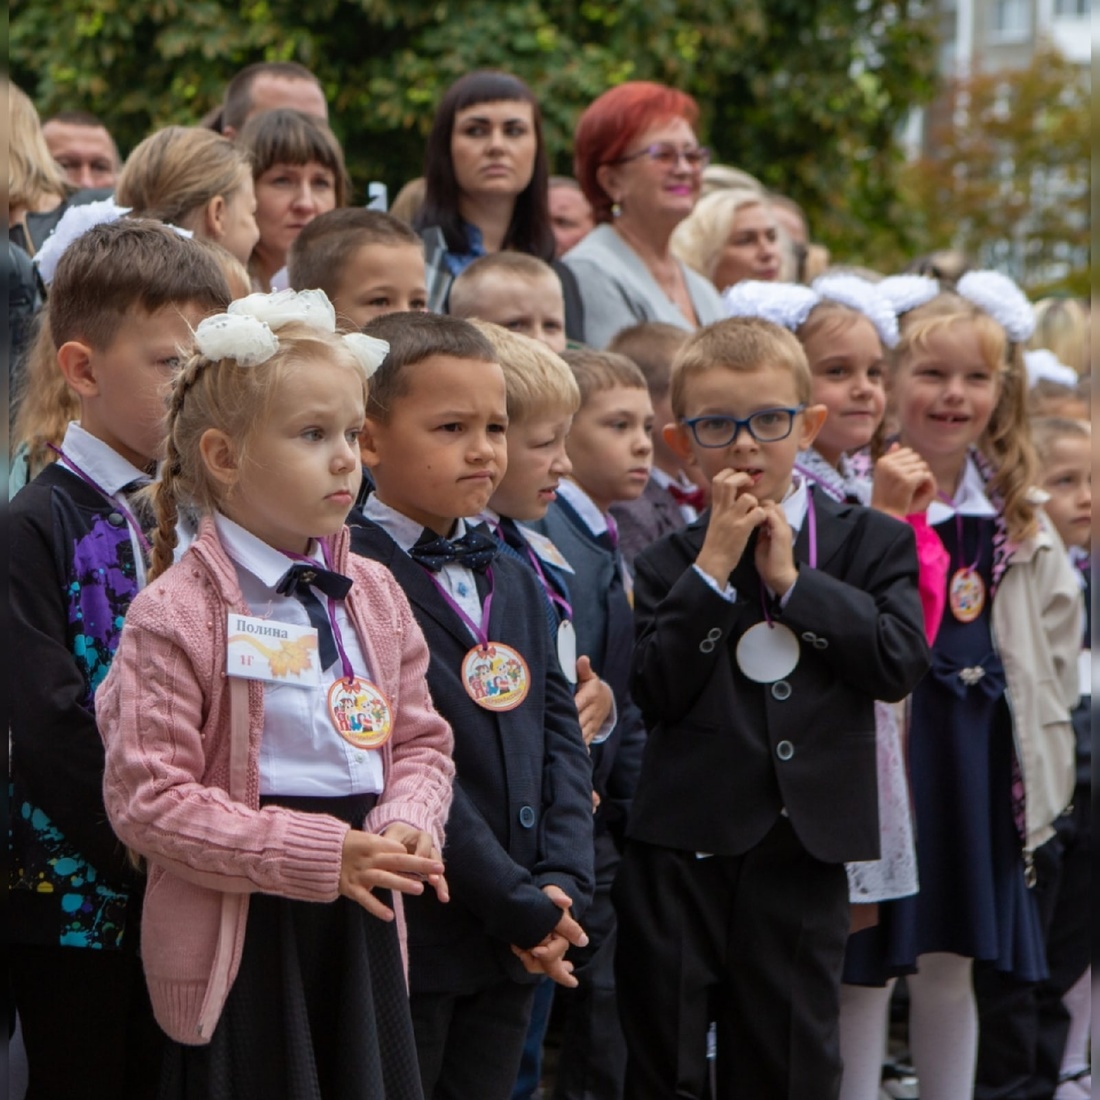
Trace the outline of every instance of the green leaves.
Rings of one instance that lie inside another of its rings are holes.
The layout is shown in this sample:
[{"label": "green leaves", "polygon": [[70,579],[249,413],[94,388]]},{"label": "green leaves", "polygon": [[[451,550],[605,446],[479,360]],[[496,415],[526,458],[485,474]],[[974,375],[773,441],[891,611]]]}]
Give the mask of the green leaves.
[{"label": "green leaves", "polygon": [[13,0],[11,15],[11,73],[45,113],[80,106],[104,116],[125,153],[154,128],[170,122],[195,123],[218,102],[227,79],[244,64],[261,59],[295,59],[316,71],[329,97],[334,129],[343,142],[359,197],[369,179],[384,179],[393,192],[422,169],[423,143],[436,101],[456,76],[478,67],[509,69],[529,82],[542,104],[550,162],[556,171],[571,172],[573,127],[582,109],[607,87],[631,78],[659,80],[694,94],[702,106],[701,137],[716,149],[716,159],[742,167],[806,205],[815,234],[842,259],[899,258],[914,242],[898,205],[896,132],[910,107],[931,97],[933,45],[930,23],[916,0],[521,0],[506,4],[481,0],[315,0],[238,0],[234,4],[203,0],[151,0],[137,7],[112,0]]}]

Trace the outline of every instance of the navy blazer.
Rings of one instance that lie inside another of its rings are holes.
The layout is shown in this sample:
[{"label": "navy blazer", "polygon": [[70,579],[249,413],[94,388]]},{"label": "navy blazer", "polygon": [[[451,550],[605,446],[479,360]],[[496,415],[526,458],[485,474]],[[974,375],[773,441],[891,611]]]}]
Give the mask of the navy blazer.
[{"label": "navy blazer", "polygon": [[[493,563],[494,592],[490,623],[490,638],[516,648],[527,661],[531,674],[530,692],[522,704],[509,712],[492,712],[476,705],[464,689],[460,672],[462,659],[474,643],[467,627],[443,599],[423,568],[415,563],[382,528],[354,512],[349,519],[353,550],[388,567],[406,593],[430,650],[428,682],[434,705],[454,729],[456,777],[443,857],[452,900],[441,905],[432,890],[405,900],[408,929],[411,992],[473,993],[509,976],[518,981],[533,981],[510,950],[511,944],[530,949],[557,925],[561,912],[540,889],[555,883],[572,899],[574,916],[581,917],[594,892],[591,764],[581,734],[571,690],[552,655],[542,601],[533,571],[502,555]],[[486,580],[478,575],[479,589],[484,599]]]},{"label": "navy blazer", "polygon": [[794,544],[799,576],[784,610],[774,605],[771,613],[801,640],[799,663],[785,680],[763,685],[749,680],[736,664],[735,649],[744,632],[764,619],[760,579],[753,562],[754,536],[730,578],[737,600],[728,602],[692,568],[705,538],[709,511],[681,532],[666,537],[637,558],[635,585],[636,645],[633,664],[633,690],[650,730],[627,835],[650,843],[683,850],[738,856],[761,842],[785,808],[802,845],[816,858],[828,862],[867,860],[879,857],[874,700],[898,701],[910,693],[931,662],[917,585],[918,567],[914,537],[909,525],[870,509],[834,501],[813,489],[819,558],[815,570],[807,566],[808,516]]},{"label": "navy blazer", "polygon": [[614,693],[618,715],[617,725],[605,742],[591,746],[595,789],[602,800],[597,815],[597,831],[608,828],[621,835],[640,774],[645,737],[644,721],[630,694],[630,659],[633,648],[633,615],[623,587],[613,584],[619,564],[614,553],[596,540],[583,520],[567,502],[559,499],[549,507],[544,519],[527,525],[548,536],[576,572],[568,577],[579,655],[588,655],[596,673],[608,683]]}]

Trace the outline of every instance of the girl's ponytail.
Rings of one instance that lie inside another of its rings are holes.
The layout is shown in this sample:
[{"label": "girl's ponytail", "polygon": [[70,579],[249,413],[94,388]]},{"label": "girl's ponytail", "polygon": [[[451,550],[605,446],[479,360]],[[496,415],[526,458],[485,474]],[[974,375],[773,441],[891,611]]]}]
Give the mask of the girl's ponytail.
[{"label": "girl's ponytail", "polygon": [[1004,513],[1009,540],[1017,543],[1036,532],[1036,505],[1029,496],[1038,474],[1038,464],[1031,438],[1030,425],[1027,408],[1028,383],[1020,344],[1007,342],[1001,372],[1000,396],[979,446],[996,470],[990,486],[1004,500]]}]

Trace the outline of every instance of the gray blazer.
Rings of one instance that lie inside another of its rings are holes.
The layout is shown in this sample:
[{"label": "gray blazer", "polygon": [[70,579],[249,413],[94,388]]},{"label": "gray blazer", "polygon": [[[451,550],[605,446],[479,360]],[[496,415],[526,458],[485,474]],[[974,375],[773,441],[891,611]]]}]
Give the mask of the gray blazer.
[{"label": "gray blazer", "polygon": [[[675,304],[653,278],[644,262],[610,225],[604,223],[594,229],[563,257],[563,262],[576,276],[584,306],[584,341],[593,348],[602,349],[624,328],[643,322],[654,321],[666,322],[688,330],[692,327]],[[688,292],[700,324],[704,325],[723,319],[726,315],[719,294],[709,281],[681,263]]]}]

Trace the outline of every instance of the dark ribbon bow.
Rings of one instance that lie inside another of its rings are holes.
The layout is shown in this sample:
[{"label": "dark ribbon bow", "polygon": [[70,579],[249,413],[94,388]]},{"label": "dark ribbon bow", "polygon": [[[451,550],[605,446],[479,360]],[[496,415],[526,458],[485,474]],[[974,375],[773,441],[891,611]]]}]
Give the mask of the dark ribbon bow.
[{"label": "dark ribbon bow", "polygon": [[931,670],[932,675],[959,698],[963,699],[972,690],[980,691],[990,698],[996,698],[1005,692],[1006,681],[1003,667],[992,652],[980,662],[967,666],[962,666],[940,655],[934,655]]},{"label": "dark ribbon bow", "polygon": [[447,564],[453,562],[480,573],[484,573],[495,557],[499,549],[498,541],[479,529],[471,528],[460,538],[451,540],[425,529],[419,540],[409,549],[409,554],[417,563],[433,572],[437,572]]},{"label": "dark ribbon bow", "polygon": [[300,562],[290,567],[277,584],[276,589],[277,594],[300,598],[300,591],[312,586],[334,600],[344,600],[353,585],[352,579],[335,571],[328,570],[306,562]]},{"label": "dark ribbon bow", "polygon": [[319,651],[322,669],[328,669],[338,660],[339,652],[327,610],[312,588],[316,588],[329,598],[336,600],[344,600],[353,584],[351,579],[337,572],[324,569],[309,563],[295,563],[281,578],[276,587],[278,593],[298,600],[306,611],[312,626],[317,630]]},{"label": "dark ribbon bow", "polygon": [[671,482],[668,486],[668,490],[677,504],[682,505],[686,504],[694,508],[697,512],[701,512],[706,508],[707,502],[705,489],[697,487],[689,490]]}]

